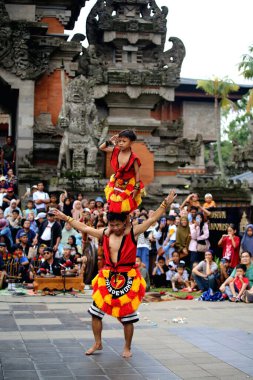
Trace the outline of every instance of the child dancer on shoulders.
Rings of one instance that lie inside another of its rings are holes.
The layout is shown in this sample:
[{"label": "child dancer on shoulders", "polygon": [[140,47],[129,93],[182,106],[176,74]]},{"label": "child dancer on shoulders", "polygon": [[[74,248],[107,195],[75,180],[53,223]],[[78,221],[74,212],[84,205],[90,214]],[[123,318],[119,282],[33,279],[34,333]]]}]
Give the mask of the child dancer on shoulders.
[{"label": "child dancer on shoulders", "polygon": [[114,172],[110,179],[110,180],[105,189],[106,198],[109,205],[109,211],[118,213],[123,212],[131,212],[137,208],[141,203],[141,193],[144,187],[142,182],[140,180],[140,173],[139,169],[141,165],[140,160],[135,153],[133,153],[131,148],[133,143],[137,137],[135,133],[131,130],[123,130],[117,135],[112,136],[109,141],[107,141],[100,145],[100,150],[107,152],[112,152],[111,161],[111,165]]}]

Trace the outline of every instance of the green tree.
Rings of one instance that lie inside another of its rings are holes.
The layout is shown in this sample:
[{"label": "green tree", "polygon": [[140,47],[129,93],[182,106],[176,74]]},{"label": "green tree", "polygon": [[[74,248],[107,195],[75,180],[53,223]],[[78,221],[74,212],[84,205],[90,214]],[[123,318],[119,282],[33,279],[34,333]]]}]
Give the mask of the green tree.
[{"label": "green tree", "polygon": [[[236,140],[241,146],[246,145],[248,139],[249,133],[249,123],[253,118],[253,89],[251,88],[241,99],[237,101],[237,112],[235,117],[228,125],[225,131],[230,141]],[[242,56],[242,60],[238,66],[240,72],[245,79],[253,79],[253,45],[249,47],[249,53]],[[227,116],[225,113],[225,117]]]},{"label": "green tree", "polygon": [[233,108],[236,106],[228,97],[230,93],[238,91],[239,86],[235,84],[231,79],[226,78],[222,80],[218,78],[214,78],[213,80],[197,80],[197,89],[201,89],[205,91],[209,95],[211,95],[214,99],[214,105],[215,123],[217,139],[217,148],[219,167],[221,174],[222,179],[226,178],[225,177],[224,166],[222,157],[221,144],[221,137],[220,114],[220,109],[228,109]]},{"label": "green tree", "polygon": [[[229,123],[225,130],[225,132],[227,135],[230,142],[234,141],[238,142],[240,146],[244,146],[247,142],[249,134],[249,123],[253,116],[251,111],[247,112],[246,110],[248,102],[248,93],[241,98],[241,99],[237,101],[237,109],[236,116]],[[226,117],[227,115],[223,116]],[[228,115],[231,116],[231,114]]]}]

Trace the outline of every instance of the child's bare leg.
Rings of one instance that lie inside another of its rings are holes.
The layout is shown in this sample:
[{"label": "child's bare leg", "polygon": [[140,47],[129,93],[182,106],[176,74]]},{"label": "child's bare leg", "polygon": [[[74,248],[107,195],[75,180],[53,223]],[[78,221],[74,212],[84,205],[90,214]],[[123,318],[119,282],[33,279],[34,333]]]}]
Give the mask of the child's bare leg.
[{"label": "child's bare leg", "polygon": [[92,347],[91,347],[86,351],[86,355],[92,355],[95,351],[100,350],[102,350],[102,342],[101,338],[102,330],[102,320],[93,316],[92,317],[92,328],[94,336],[95,342]]},{"label": "child's bare leg", "polygon": [[189,292],[191,292],[192,291],[191,284],[189,280],[186,280],[185,283],[185,285]]},{"label": "child's bare leg", "polygon": [[229,283],[229,287],[232,293],[233,297],[231,299],[233,302],[234,298],[235,300],[237,296],[235,290],[234,284],[235,283],[231,282]]},{"label": "child's bare leg", "polygon": [[190,280],[190,283],[191,289],[197,288],[195,287],[197,286],[194,280]]},{"label": "child's bare leg", "polygon": [[131,349],[131,344],[134,331],[134,327],[133,323],[128,323],[123,325],[124,327],[124,332],[125,342],[124,349],[122,355],[125,358],[129,358],[132,356]]},{"label": "child's bare leg", "polygon": [[176,292],[179,290],[176,288],[176,280],[171,280],[172,286],[172,290]]}]

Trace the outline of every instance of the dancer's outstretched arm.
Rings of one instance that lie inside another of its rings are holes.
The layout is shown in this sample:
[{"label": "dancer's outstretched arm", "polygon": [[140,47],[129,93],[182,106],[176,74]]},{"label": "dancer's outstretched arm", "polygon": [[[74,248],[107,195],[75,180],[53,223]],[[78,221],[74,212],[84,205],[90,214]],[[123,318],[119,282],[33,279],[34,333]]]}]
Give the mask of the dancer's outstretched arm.
[{"label": "dancer's outstretched arm", "polygon": [[76,229],[83,233],[88,233],[86,234],[90,235],[99,239],[102,238],[103,234],[103,229],[96,229],[92,227],[90,227],[81,222],[77,221],[70,217],[66,215],[60,211],[56,209],[54,209],[53,212],[56,217],[66,222],[70,223],[71,226]]},{"label": "dancer's outstretched arm", "polygon": [[152,216],[152,217],[146,220],[141,224],[135,225],[134,228],[134,232],[135,236],[138,236],[139,234],[144,232],[152,225],[158,220],[166,213],[166,209],[173,203],[177,195],[175,192],[175,190],[171,190],[167,197],[164,200]]}]

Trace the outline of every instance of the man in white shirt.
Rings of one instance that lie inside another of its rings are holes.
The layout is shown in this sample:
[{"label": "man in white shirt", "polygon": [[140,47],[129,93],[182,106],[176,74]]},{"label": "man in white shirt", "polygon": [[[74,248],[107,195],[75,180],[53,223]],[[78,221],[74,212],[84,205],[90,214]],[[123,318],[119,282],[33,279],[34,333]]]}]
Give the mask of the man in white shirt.
[{"label": "man in white shirt", "polygon": [[36,209],[38,213],[41,212],[46,212],[46,204],[50,203],[50,199],[48,193],[44,192],[44,184],[41,182],[37,184],[38,189],[37,191],[33,193],[33,200],[35,204]]},{"label": "man in white shirt", "polygon": [[45,243],[48,247],[52,247],[54,252],[56,252],[60,243],[62,235],[62,230],[61,226],[59,222],[55,221],[55,217],[53,213],[49,211],[47,214],[47,220],[46,220],[39,226],[39,230],[34,240],[34,243],[40,245]]}]

